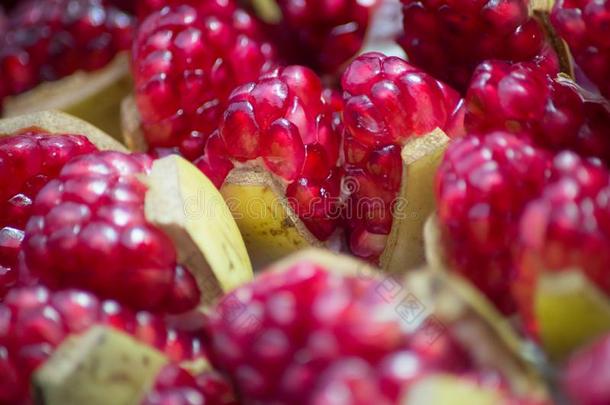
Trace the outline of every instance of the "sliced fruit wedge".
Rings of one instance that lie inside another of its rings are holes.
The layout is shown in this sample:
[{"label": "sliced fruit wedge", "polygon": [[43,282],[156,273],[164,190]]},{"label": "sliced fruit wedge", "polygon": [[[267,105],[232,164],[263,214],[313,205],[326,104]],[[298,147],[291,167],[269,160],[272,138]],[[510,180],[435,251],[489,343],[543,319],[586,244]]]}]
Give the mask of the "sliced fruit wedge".
[{"label": "sliced fruit wedge", "polygon": [[5,116],[10,117],[38,111],[53,109],[60,110],[78,117],[95,125],[119,140],[121,132],[120,118],[120,107],[122,99],[130,92],[132,86],[129,70],[129,55],[124,52],[117,55],[111,63],[100,69],[93,72],[80,71],[57,81],[43,83],[31,90],[16,96],[6,98],[3,104]]},{"label": "sliced fruit wedge", "polygon": [[107,404],[110,397],[113,404],[122,405],[138,404],[152,385],[155,377],[169,360],[159,351],[136,340],[132,337],[112,328],[95,325],[83,334],[69,337],[59,346],[55,352],[33,376],[34,395],[35,403],[50,405]]},{"label": "sliced fruit wedge", "polygon": [[403,170],[400,190],[393,214],[394,218],[391,231],[385,248],[380,258],[381,267],[388,272],[401,273],[408,269],[412,269],[425,263],[425,254],[423,233],[425,221],[433,211],[435,206],[434,189],[434,180],[435,174],[449,140],[448,136],[442,130],[438,129],[429,134],[411,139],[402,149],[401,154],[403,165]]}]

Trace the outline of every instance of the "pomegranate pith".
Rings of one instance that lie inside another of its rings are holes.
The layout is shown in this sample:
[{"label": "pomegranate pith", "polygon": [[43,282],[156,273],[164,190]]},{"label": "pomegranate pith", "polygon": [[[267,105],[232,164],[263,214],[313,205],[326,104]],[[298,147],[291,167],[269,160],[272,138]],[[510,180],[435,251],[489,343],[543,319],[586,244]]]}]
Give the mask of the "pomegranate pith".
[{"label": "pomegranate pith", "polygon": [[37,193],[44,185],[57,176],[65,163],[74,157],[98,149],[86,138],[79,135],[52,135],[37,131],[28,131],[21,134],[0,136],[0,170],[3,174],[0,178],[0,243],[0,302],[10,287],[17,283],[18,273],[18,258],[26,224],[31,215],[32,204]]},{"label": "pomegranate pith", "polygon": [[541,65],[550,73],[557,73],[559,69],[557,56],[547,40],[541,24],[528,13],[529,0],[494,0],[467,1],[400,0],[403,4],[404,24],[404,35],[401,42],[411,62],[437,78],[446,82],[462,92],[467,88],[472,73],[478,64],[488,59],[497,59],[512,62],[533,61]]},{"label": "pomegranate pith", "polygon": [[263,38],[257,23],[247,12],[230,2],[216,0],[199,6],[181,5],[164,8],[148,16],[140,25],[133,46],[133,64],[136,102],[141,116],[141,123],[147,143],[152,148],[173,148],[190,160],[202,156],[207,138],[218,126],[229,95],[236,86],[256,79],[261,73],[269,70],[274,65],[275,53],[273,46]]},{"label": "pomegranate pith", "polygon": [[123,307],[115,301],[101,300],[91,293],[77,290],[68,290],[52,292],[44,287],[32,287],[16,288],[10,291],[0,306],[0,403],[13,405],[28,403],[30,375],[50,357],[57,346],[70,334],[80,333],[97,324],[110,326],[133,336],[140,341],[156,348],[163,352],[174,362],[206,357],[201,341],[183,332],[166,327],[162,319],[146,312],[134,312]]},{"label": "pomegranate pith", "polygon": [[568,79],[559,77],[554,79],[546,75],[544,71],[530,63],[511,64],[498,61],[482,63],[476,70],[466,96],[466,108],[465,125],[468,132],[484,133],[496,130],[508,131],[516,134],[528,136],[539,146],[554,150],[571,149],[584,156],[595,156],[609,162],[610,158],[610,102],[590,94]]},{"label": "pomegranate pith", "polygon": [[388,57],[379,53],[367,53],[357,58],[349,65],[342,78],[345,106],[343,111],[345,172],[343,183],[343,192],[348,194],[348,205],[346,217],[351,251],[361,257],[376,260],[382,252],[392,225],[392,211],[400,184],[402,175],[401,147],[413,137],[425,135],[438,128],[444,130],[451,136],[462,132],[462,102],[457,92],[401,59],[397,57]]},{"label": "pomegranate pith", "polygon": [[589,80],[593,81],[606,97],[610,97],[610,82],[608,78],[610,74],[610,1],[604,0],[557,0],[554,5],[551,15],[551,22],[563,39],[568,43],[571,53],[579,67],[584,71]]},{"label": "pomegranate pith", "polygon": [[515,311],[515,304],[511,296],[511,286],[515,279],[515,267],[512,257],[515,239],[518,233],[518,222],[525,205],[533,198],[537,196],[546,180],[550,159],[546,152],[533,146],[528,140],[506,133],[498,132],[479,137],[471,135],[455,140],[449,147],[439,168],[436,181],[436,194],[439,220],[444,248],[452,267],[466,277],[492,300],[500,310],[508,314]]},{"label": "pomegranate pith", "polygon": [[535,334],[537,327],[532,312],[533,299],[538,277],[545,272],[557,272],[565,270],[579,270],[602,291],[610,296],[610,280],[607,276],[607,272],[610,267],[610,253],[607,248],[610,244],[610,171],[596,160],[587,160],[571,152],[563,152],[554,157],[549,184],[540,191],[539,197],[528,203],[520,220],[517,257],[519,274],[514,289],[519,306],[529,328]]},{"label": "pomegranate pith", "polygon": [[397,303],[380,292],[381,279],[335,273],[304,258],[281,271],[272,270],[223,298],[211,311],[206,328],[212,362],[230,377],[241,400],[245,403],[304,404],[395,404],[407,392],[411,383],[422,377],[437,372],[454,374],[458,378],[489,381],[498,386],[506,386],[503,377],[497,371],[480,370],[466,349],[453,335],[451,325],[438,334],[412,319],[408,321],[398,316]]},{"label": "pomegranate pith", "polygon": [[207,371],[195,376],[175,364],[169,364],[162,369],[157,376],[154,385],[142,401],[140,405],[193,405],[197,404],[226,405],[238,405],[231,387],[229,383],[225,378],[215,371]]},{"label": "pomegranate pith", "polygon": [[0,40],[0,74],[3,78],[0,87],[0,102],[5,96],[18,94],[34,87],[42,82],[57,80],[80,70],[93,71],[104,67],[118,52],[129,48],[132,35],[132,21],[131,17],[102,0],[29,0],[21,3],[10,13],[8,26]]},{"label": "pomegranate pith", "polygon": [[263,75],[255,82],[245,84],[235,89],[231,95],[220,126],[219,139],[214,135],[210,138],[202,161],[194,161],[212,179],[224,179],[235,162],[247,162],[259,158],[269,170],[284,181],[287,186],[286,195],[295,211],[314,235],[321,240],[327,240],[338,225],[340,213],[337,207],[339,203],[339,172],[337,166],[339,157],[340,135],[333,124],[333,108],[327,102],[320,78],[310,69],[300,66],[287,66]]},{"label": "pomegranate pith", "polygon": [[32,215],[27,224],[23,246],[26,265],[45,283],[54,288],[77,287],[93,291],[105,298],[113,298],[136,308],[175,313],[189,310],[199,303],[200,295],[196,282],[189,270],[177,263],[176,251],[172,241],[158,228],[147,222],[144,211],[146,187],[137,177],[148,172],[152,162],[146,155],[104,151],[78,156],[64,166],[57,177],[46,184],[37,195],[32,207]]}]

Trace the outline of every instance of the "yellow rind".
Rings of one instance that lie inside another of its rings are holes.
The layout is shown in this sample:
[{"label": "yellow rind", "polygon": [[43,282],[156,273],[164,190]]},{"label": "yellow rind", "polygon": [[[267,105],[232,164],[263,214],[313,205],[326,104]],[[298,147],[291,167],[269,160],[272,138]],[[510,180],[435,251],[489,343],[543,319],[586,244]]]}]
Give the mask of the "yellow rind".
[{"label": "yellow rind", "polygon": [[500,391],[491,387],[486,387],[478,385],[471,381],[465,380],[453,375],[445,374],[434,374],[423,378],[413,383],[400,401],[400,405],[502,405],[505,401]]},{"label": "yellow rind", "polygon": [[129,93],[132,87],[129,69],[129,55],[124,52],[117,55],[107,66],[93,72],[79,71],[67,77],[56,81],[43,83],[27,92],[5,99],[4,104],[4,116],[15,116],[38,111],[54,109],[63,111],[76,116],[93,124],[119,139],[121,134],[120,111],[121,100]]},{"label": "yellow rind", "polygon": [[63,112],[52,110],[25,114],[19,116],[0,119],[0,136],[15,135],[29,130],[36,129],[52,134],[73,134],[85,136],[101,150],[107,150],[126,151],[125,147],[100,129],[87,122]]},{"label": "yellow rind", "polygon": [[121,118],[122,136],[123,140],[130,150],[144,152],[148,150],[148,146],[141,130],[140,125],[141,119],[133,95],[129,95],[122,100],[121,107]]},{"label": "yellow rind", "polygon": [[116,405],[131,405],[140,403],[144,395],[152,385],[156,376],[162,367],[168,363],[168,359],[160,352],[115,329],[96,325],[83,334],[70,337],[63,342],[52,355],[34,374],[33,381],[35,403],[49,405],[105,405],[109,403]]},{"label": "yellow rind", "polygon": [[222,197],[211,181],[189,162],[179,156],[168,156],[154,162],[151,172],[144,180],[148,187],[145,202],[145,214],[148,221],[160,227],[173,241],[177,249],[178,261],[187,266],[197,280],[202,296],[202,304],[209,304],[225,292],[231,290],[252,279],[252,266],[238,228],[229,210]]},{"label": "yellow rind", "polygon": [[253,167],[234,169],[228,176],[220,190],[240,230],[253,263],[254,268],[258,269],[292,253],[310,246],[323,246],[320,242],[311,234],[290,206],[279,183],[264,169]]},{"label": "yellow rind", "polygon": [[539,329],[539,336],[545,351],[555,360],[565,359],[571,352],[606,332],[610,331],[610,303],[607,297],[579,271],[575,270],[562,271],[564,272],[543,273],[538,281],[534,302],[535,314]]},{"label": "yellow rind", "polygon": [[400,273],[421,266],[426,262],[423,233],[425,221],[435,209],[434,186],[434,180],[437,170],[450,139],[441,129],[436,130],[424,136],[415,138],[404,146],[401,153],[403,163],[402,184],[394,210],[394,219],[388,241],[380,259],[381,267],[386,271],[393,273]]}]

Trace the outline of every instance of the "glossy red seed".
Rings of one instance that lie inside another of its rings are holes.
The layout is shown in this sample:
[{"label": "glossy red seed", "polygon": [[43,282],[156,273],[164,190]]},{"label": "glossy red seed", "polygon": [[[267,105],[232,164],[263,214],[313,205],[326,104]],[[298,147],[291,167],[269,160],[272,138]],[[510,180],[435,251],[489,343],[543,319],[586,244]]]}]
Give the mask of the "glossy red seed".
[{"label": "glossy red seed", "polygon": [[438,214],[444,247],[452,267],[466,277],[479,288],[505,313],[515,312],[515,304],[510,294],[515,277],[515,266],[511,255],[518,232],[517,224],[527,203],[539,193],[546,180],[550,159],[546,152],[533,146],[528,141],[507,133],[497,132],[481,137],[471,135],[454,141],[447,151],[437,173],[436,184],[436,194]]},{"label": "glossy red seed", "polygon": [[56,288],[77,287],[93,291],[103,297],[114,298],[135,308],[173,313],[182,312],[195,306],[199,301],[199,290],[194,279],[181,273],[185,270],[177,264],[175,247],[167,235],[147,221],[144,216],[144,202],[146,186],[136,177],[150,170],[151,160],[143,155],[104,151],[76,157],[64,166],[58,176],[41,190],[34,202],[24,241],[24,257],[28,267],[46,283]]},{"label": "glossy red seed", "polygon": [[551,73],[559,72],[558,59],[545,37],[543,27],[538,21],[528,15],[528,1],[522,0],[480,1],[476,2],[463,1],[401,0],[403,4],[404,26],[404,35],[400,42],[408,55],[411,62],[437,78],[446,82],[462,92],[467,89],[473,70],[482,62],[489,59],[505,60],[511,62],[532,61],[544,66]]},{"label": "glossy red seed", "polygon": [[[0,374],[3,378],[0,382],[0,402],[10,404],[28,403],[30,375],[38,367],[51,355],[55,349],[69,334],[80,333],[97,324],[113,326],[168,354],[172,361],[201,360],[202,353],[194,354],[193,348],[201,345],[200,341],[189,334],[166,327],[160,318],[143,312],[135,313],[113,301],[103,301],[90,293],[77,290],[67,290],[51,292],[44,287],[19,287],[10,291],[4,303],[0,303]],[[181,345],[183,355],[179,357],[171,356],[177,351],[168,345],[170,335],[174,346]],[[154,330],[155,339],[141,332],[153,324],[157,325]]]},{"label": "glossy red seed", "polygon": [[342,191],[347,197],[346,219],[349,232],[349,243],[352,253],[376,262],[383,250],[392,225],[392,212],[402,176],[402,161],[400,154],[402,146],[414,137],[424,135],[437,128],[445,129],[450,136],[462,134],[462,105],[459,95],[452,89],[397,57],[388,57],[379,53],[367,53],[355,59],[347,68],[342,79],[345,105],[343,110],[345,174],[342,184]]}]

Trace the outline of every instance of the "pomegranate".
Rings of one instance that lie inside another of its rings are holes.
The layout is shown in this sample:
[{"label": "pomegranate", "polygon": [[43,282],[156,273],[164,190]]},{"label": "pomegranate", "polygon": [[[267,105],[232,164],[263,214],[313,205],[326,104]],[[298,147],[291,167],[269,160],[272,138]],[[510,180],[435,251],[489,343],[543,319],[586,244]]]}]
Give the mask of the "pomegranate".
[{"label": "pomegranate", "polygon": [[529,0],[479,1],[475,2],[461,1],[401,0],[403,4],[404,24],[404,35],[400,41],[412,63],[463,92],[467,89],[472,73],[478,64],[488,59],[498,59],[510,62],[531,61],[543,66],[548,73],[557,73],[559,69],[558,58],[546,37],[543,27],[528,11]]},{"label": "pomegranate", "polygon": [[0,179],[0,216],[2,220],[0,224],[0,301],[17,281],[18,277],[18,255],[21,250],[21,244],[24,237],[24,228],[31,215],[33,201],[39,190],[48,182],[58,176],[60,170],[72,157],[91,152],[97,149],[95,145],[82,135],[63,134],[50,134],[37,130],[32,130],[0,137],[0,163],[3,175]]},{"label": "pomegranate", "polygon": [[54,288],[77,287],[93,291],[104,297],[114,298],[135,308],[174,313],[183,312],[196,306],[200,299],[199,287],[190,271],[178,263],[174,244],[164,232],[147,221],[144,211],[144,200],[147,188],[137,177],[150,171],[151,161],[147,155],[105,151],[78,156],[63,166],[57,178],[47,183],[37,195],[31,209],[32,215],[28,222],[23,247],[25,263],[46,284]]},{"label": "pomegranate", "polygon": [[20,3],[8,16],[8,25],[0,40],[0,74],[3,78],[0,88],[0,101],[6,96],[19,94],[34,87],[43,82],[54,81],[70,75],[79,70],[94,71],[106,66],[119,51],[126,50],[130,46],[132,33],[132,19],[126,14],[102,0],[29,0]]},{"label": "pomegranate", "polygon": [[573,1],[557,0],[554,5],[551,15],[551,22],[559,34],[568,44],[572,55],[579,68],[586,74],[587,78],[594,83],[605,97],[610,98],[610,85],[608,78],[610,71],[610,2],[605,0],[597,1],[589,0]]},{"label": "pomegranate", "polygon": [[55,348],[71,334],[80,333],[97,324],[111,326],[135,337],[140,341],[156,348],[167,355],[173,361],[191,360],[205,357],[201,343],[197,338],[185,333],[166,327],[161,319],[147,312],[134,312],[111,300],[102,300],[90,293],[78,290],[65,290],[53,292],[41,286],[12,289],[0,305],[0,377],[0,401],[4,404],[27,404],[30,375],[51,356]]},{"label": "pomegranate", "polygon": [[[500,371],[493,371],[493,365],[482,366],[477,362],[482,359],[474,355],[461,339],[470,335],[466,326],[460,337],[453,334],[453,324],[467,319],[461,315],[442,321],[429,314],[423,314],[425,305],[412,295],[406,298],[403,309],[400,281],[390,279],[382,279],[367,272],[365,264],[319,251],[311,251],[287,259],[270,268],[251,283],[239,288],[222,299],[211,311],[206,327],[212,362],[230,376],[242,401],[249,403],[312,404],[344,403],[355,404],[396,404],[420,378],[440,373],[446,373],[465,380],[472,380],[509,390],[510,385]],[[408,289],[415,286],[429,292],[419,278]],[[434,282],[436,292],[450,292]]]},{"label": "pomegranate", "polygon": [[343,110],[345,171],[343,190],[348,193],[346,225],[349,233],[349,244],[352,254],[375,261],[383,251],[392,225],[392,212],[402,177],[401,147],[415,137],[426,135],[437,128],[444,130],[451,136],[461,134],[463,113],[462,102],[458,94],[452,89],[397,57],[389,57],[379,53],[367,53],[356,58],[347,68],[342,78],[345,106]]},{"label": "pomegranate", "polygon": [[607,135],[610,125],[610,102],[587,92],[568,79],[561,77],[553,79],[531,63],[510,64],[505,62],[493,61],[483,63],[476,69],[466,96],[466,107],[465,126],[468,131],[478,133],[500,130],[530,136],[532,141],[542,147],[554,150],[570,149],[584,156],[596,156],[610,163],[610,140]]},{"label": "pomegranate", "polygon": [[202,155],[207,139],[218,126],[229,95],[236,86],[256,79],[262,72],[269,71],[274,64],[275,54],[273,46],[263,38],[257,23],[246,11],[229,2],[216,0],[199,6],[182,5],[164,8],[148,16],[139,27],[132,48],[136,103],[141,117],[141,126],[149,148],[167,148],[181,153],[186,159],[193,160]]}]

